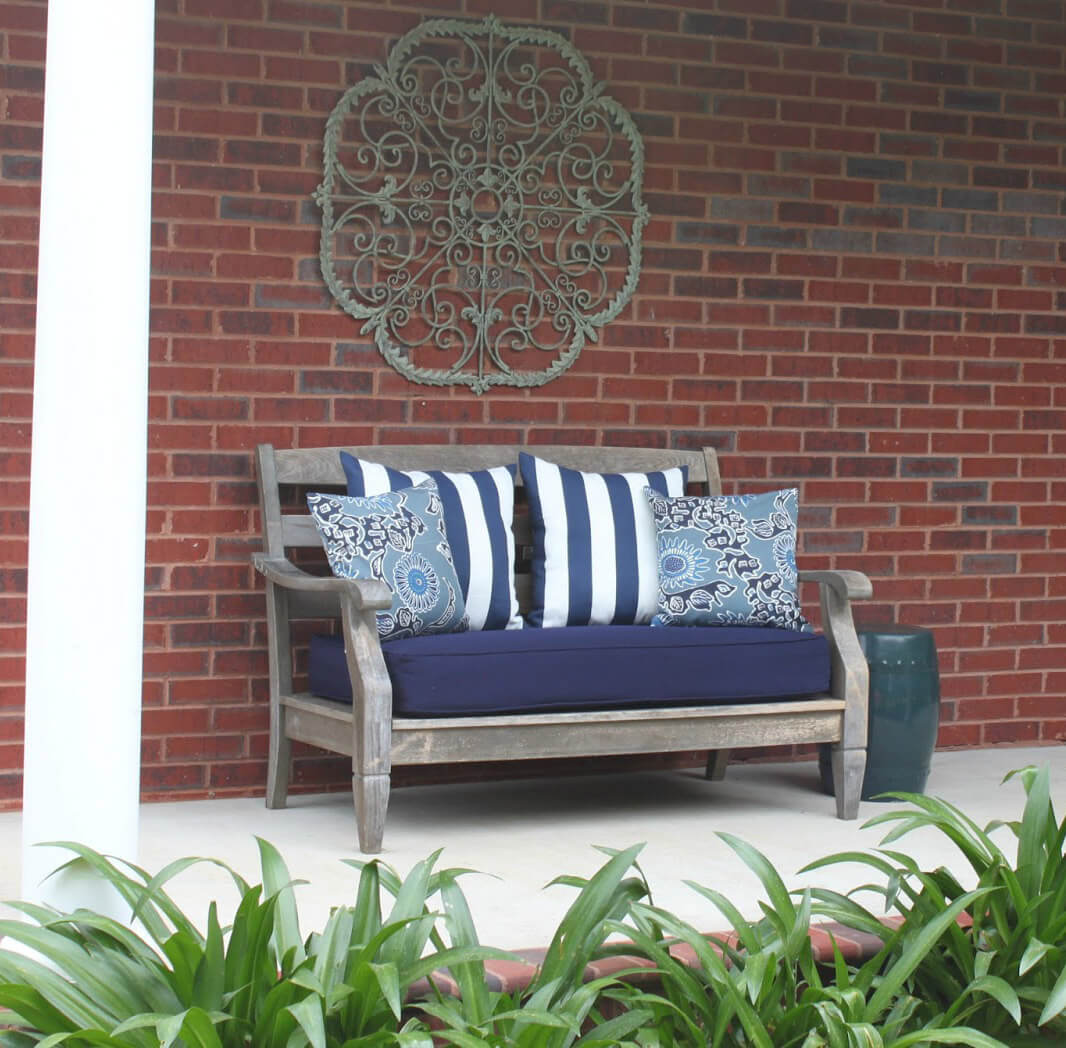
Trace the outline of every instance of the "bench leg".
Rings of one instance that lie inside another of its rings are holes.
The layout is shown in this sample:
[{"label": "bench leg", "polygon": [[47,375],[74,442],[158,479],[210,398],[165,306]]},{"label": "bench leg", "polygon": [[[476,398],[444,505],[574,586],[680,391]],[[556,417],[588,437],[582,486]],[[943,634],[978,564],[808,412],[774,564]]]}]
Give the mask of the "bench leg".
[{"label": "bench leg", "polygon": [[390,787],[390,774],[367,775],[353,774],[353,795],[357,822],[360,852],[375,854],[381,851]]},{"label": "bench leg", "polygon": [[271,719],[266,797],[266,808],[271,809],[281,809],[286,807],[291,763],[291,740],[286,736],[284,723],[285,709],[279,705],[275,710]]},{"label": "bench leg", "polygon": [[837,815],[841,819],[853,819],[857,817],[866,764],[866,748],[845,749],[839,746],[834,746],[831,755],[834,779]]},{"label": "bench leg", "polygon": [[730,749],[721,749],[708,752],[705,774],[706,780],[720,781],[724,779],[730,756]]}]

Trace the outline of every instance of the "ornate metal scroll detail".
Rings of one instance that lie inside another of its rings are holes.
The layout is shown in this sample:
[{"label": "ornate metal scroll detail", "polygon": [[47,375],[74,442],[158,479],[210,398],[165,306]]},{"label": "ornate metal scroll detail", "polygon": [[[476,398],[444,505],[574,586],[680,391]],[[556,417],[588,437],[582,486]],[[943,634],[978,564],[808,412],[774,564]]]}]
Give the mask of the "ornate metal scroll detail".
[{"label": "ornate metal scroll detail", "polygon": [[434,385],[466,385],[478,394],[495,385],[527,387],[545,383],[572,365],[587,342],[624,307],[636,287],[641,265],[641,236],[649,215],[641,197],[644,164],[643,143],[630,115],[594,79],[586,59],[559,34],[531,27],[509,27],[490,17],[480,22],[429,19],[397,41],[385,64],[346,92],[328,119],[324,143],[324,178],[314,197],[322,211],[321,266],[326,283],[341,308],[364,323],[389,365],[411,380]]}]

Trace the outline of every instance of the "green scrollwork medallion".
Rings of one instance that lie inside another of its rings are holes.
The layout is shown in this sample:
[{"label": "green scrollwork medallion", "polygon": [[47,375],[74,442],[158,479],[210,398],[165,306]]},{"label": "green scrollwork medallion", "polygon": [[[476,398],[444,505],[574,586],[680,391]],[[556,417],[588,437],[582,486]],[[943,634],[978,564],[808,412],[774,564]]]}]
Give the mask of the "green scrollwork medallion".
[{"label": "green scrollwork medallion", "polygon": [[636,287],[641,265],[641,237],[649,215],[641,196],[644,165],[643,142],[630,116],[594,79],[586,59],[559,34],[533,27],[509,27],[490,17],[482,21],[427,20],[396,42],[385,64],[346,92],[328,118],[324,143],[324,177],[314,196],[322,211],[321,267],[335,300],[372,335],[387,362],[411,381],[436,385],[466,385],[478,394],[495,385],[540,386],[571,366],[587,342],[623,309]]}]

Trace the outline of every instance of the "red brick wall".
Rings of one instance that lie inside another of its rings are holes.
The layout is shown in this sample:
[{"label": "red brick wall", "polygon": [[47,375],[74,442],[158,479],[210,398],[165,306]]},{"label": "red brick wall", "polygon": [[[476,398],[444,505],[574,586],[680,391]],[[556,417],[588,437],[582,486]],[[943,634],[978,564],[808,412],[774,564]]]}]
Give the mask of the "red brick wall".
[{"label": "red brick wall", "polygon": [[[258,526],[250,449],[264,439],[280,445],[502,440],[719,446],[729,487],[799,485],[804,508],[801,565],[858,567],[874,577],[876,600],[860,612],[866,623],[893,619],[934,627],[943,665],[944,746],[1062,739],[1066,733],[1066,123],[1066,27],[1062,0],[628,0],[374,0],[162,0],[158,3],[149,516],[145,654],[144,787],[150,796],[258,790],[265,779],[263,600],[248,564]],[[323,121],[342,91],[423,15],[489,12],[567,30],[646,134],[648,226],[643,277],[632,305],[568,374],[537,391],[470,394],[410,385],[388,370],[351,320],[327,302],[317,270],[317,217],[309,196],[319,179]],[[0,720],[0,800],[18,803],[25,601],[25,551],[45,4],[0,1]],[[336,780],[337,765],[304,758],[299,774],[306,785]]]}]

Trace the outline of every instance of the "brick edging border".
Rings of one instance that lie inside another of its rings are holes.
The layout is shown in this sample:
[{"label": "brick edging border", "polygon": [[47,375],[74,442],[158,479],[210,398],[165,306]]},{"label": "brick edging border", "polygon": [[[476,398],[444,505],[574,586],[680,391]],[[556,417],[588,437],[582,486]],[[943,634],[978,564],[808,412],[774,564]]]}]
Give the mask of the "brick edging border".
[{"label": "brick edging border", "polygon": [[[871,934],[858,931],[837,922],[828,922],[810,926],[809,933],[815,963],[832,964],[834,943],[845,961],[852,964],[861,964],[877,953],[883,945],[882,940]],[[493,958],[484,962],[487,987],[493,992],[514,993],[522,991],[531,983],[546,955],[547,947],[511,950],[520,960]],[[583,982],[627,972],[624,982],[652,981],[656,964],[646,957],[619,954],[597,960],[587,966],[583,974]],[[434,988],[447,996],[461,997],[461,988],[445,968],[413,984],[409,989],[406,1001],[413,1003],[428,996]],[[670,947],[670,954],[689,967],[699,967],[699,961],[695,951],[685,942]],[[706,938],[735,943],[739,940],[735,931],[704,933]],[[884,917],[881,922],[888,927],[898,927],[903,918]]]}]

